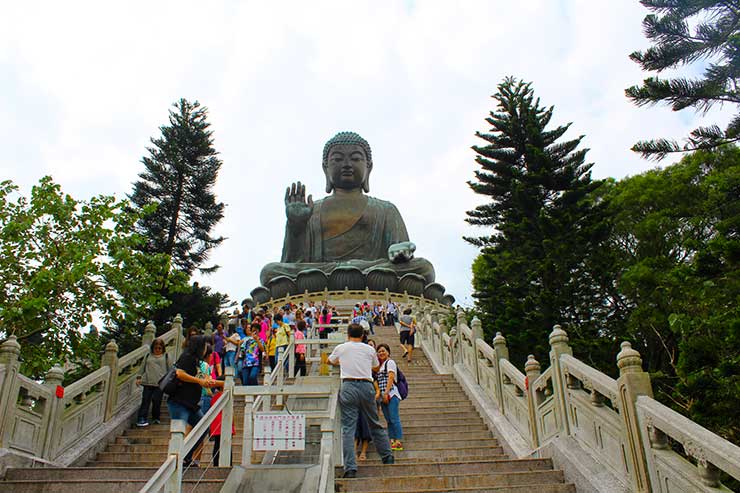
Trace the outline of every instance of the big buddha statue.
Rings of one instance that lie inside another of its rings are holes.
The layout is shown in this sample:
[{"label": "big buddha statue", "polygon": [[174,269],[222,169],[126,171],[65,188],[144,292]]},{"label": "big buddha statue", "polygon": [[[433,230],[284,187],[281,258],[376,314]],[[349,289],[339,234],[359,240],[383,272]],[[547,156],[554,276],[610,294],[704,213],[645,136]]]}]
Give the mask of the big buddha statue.
[{"label": "big buddha statue", "polygon": [[286,189],[285,197],[286,225],[281,261],[266,265],[261,272],[260,279],[262,286],[251,293],[257,303],[273,297],[324,290],[355,289],[387,290],[417,295],[425,294],[440,301],[445,289],[435,282],[434,268],[429,261],[414,256],[416,246],[409,239],[406,227],[400,214],[394,204],[367,195],[370,190],[370,175],[373,168],[372,151],[367,141],[355,132],[340,132],[326,143],[323,150],[322,166],[326,179],[326,191],[329,195],[315,202],[301,182],[294,183]]}]

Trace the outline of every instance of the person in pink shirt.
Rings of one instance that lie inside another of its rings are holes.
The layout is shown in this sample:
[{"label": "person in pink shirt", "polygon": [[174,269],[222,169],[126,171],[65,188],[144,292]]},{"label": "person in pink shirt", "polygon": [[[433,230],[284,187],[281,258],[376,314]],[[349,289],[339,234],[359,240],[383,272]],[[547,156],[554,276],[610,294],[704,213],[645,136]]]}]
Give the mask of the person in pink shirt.
[{"label": "person in pink shirt", "polygon": [[266,314],[261,321],[261,326],[259,336],[261,340],[262,338],[263,343],[266,343],[268,338],[269,338],[271,325],[270,315]]},{"label": "person in pink shirt", "polygon": [[306,376],[306,345],[296,343],[301,339],[305,339],[304,332],[306,329],[306,324],[304,320],[299,320],[297,323],[297,330],[294,331],[294,338],[296,342],[295,348],[296,362],[295,367],[296,375],[300,372],[300,376]]}]

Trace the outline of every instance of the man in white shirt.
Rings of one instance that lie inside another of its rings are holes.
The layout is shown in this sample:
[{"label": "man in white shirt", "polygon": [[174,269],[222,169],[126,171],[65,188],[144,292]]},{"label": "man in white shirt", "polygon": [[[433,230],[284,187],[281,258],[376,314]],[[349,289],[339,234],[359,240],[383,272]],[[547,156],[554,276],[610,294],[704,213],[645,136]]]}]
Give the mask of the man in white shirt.
[{"label": "man in white shirt", "polygon": [[360,325],[352,323],[348,328],[348,342],[338,345],[329,357],[329,363],[335,366],[340,366],[340,376],[342,381],[339,399],[341,411],[344,466],[344,478],[356,478],[357,467],[354,444],[357,425],[358,416],[361,412],[369,425],[374,444],[383,464],[393,464],[394,460],[387,432],[378,418],[372,372],[379,370],[379,362],[374,349],[361,341],[365,330]]}]

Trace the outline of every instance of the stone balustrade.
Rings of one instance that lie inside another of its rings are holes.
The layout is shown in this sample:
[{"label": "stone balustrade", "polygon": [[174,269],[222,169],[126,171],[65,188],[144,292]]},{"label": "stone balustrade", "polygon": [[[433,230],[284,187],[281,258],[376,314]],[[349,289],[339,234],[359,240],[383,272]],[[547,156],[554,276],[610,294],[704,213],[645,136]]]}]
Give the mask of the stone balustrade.
[{"label": "stone balustrade", "polygon": [[[155,334],[155,327],[150,323],[145,330],[142,346],[122,357],[118,357],[118,347],[114,341],[109,342],[105,349],[100,368],[63,388],[64,371],[56,365],[47,372],[43,382],[37,382],[19,374],[20,346],[15,336],[10,336],[0,347],[0,448],[34,461],[68,466],[85,452],[85,444],[108,423],[126,413],[130,414],[133,407],[140,399],[140,390],[135,384],[135,376],[146,355]],[[182,341],[182,318],[177,316],[171,330],[161,336],[166,345],[166,350],[172,364],[179,355]]]},{"label": "stone balustrade", "polygon": [[[649,375],[643,371],[641,357],[628,342],[624,342],[616,360],[620,376],[616,380],[587,365],[572,354],[567,334],[560,326],[555,326],[550,336],[550,366],[542,372],[540,363],[530,354],[521,372],[509,359],[505,336],[498,332],[490,344],[484,340],[481,323],[476,317],[468,324],[463,311],[456,313],[456,326],[447,331],[439,318],[450,311],[423,301],[415,301],[419,336],[422,346],[438,372],[453,373],[473,382],[473,392],[483,394],[507,423],[506,430],[516,434],[514,442],[528,445],[521,455],[541,455],[548,444],[561,437],[571,437],[583,451],[626,491],[643,492],[707,492],[730,491],[720,484],[720,470],[740,481],[740,448],[723,439],[653,399]],[[683,446],[684,454],[677,453],[668,440]]]}]

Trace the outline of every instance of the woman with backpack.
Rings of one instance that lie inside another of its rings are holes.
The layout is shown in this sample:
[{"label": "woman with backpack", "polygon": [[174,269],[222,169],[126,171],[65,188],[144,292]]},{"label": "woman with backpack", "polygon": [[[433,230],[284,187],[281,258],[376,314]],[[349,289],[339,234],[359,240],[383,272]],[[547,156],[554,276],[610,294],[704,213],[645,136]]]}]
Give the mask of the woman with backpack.
[{"label": "woman with backpack", "polygon": [[399,406],[402,399],[396,381],[398,373],[398,369],[394,360],[390,359],[390,347],[384,343],[378,344],[377,354],[380,365],[377,375],[378,388],[376,391],[376,398],[380,403],[382,411],[388,425],[388,433],[392,450],[397,451],[403,450],[402,440],[403,434],[400,418]]}]

